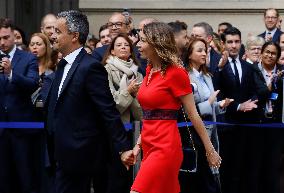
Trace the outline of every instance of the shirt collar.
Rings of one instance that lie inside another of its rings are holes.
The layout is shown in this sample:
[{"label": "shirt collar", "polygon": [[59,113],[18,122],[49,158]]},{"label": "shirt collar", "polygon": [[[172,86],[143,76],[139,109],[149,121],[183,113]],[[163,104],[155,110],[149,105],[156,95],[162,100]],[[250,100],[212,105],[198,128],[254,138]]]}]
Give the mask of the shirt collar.
[{"label": "shirt collar", "polygon": [[271,31],[266,30],[266,35],[270,32],[272,37],[273,37],[277,29],[278,28],[275,28]]},{"label": "shirt collar", "polygon": [[[11,62],[16,51],[16,45],[14,45],[13,49],[8,53],[9,57],[9,59]],[[1,54],[6,54],[4,52],[0,51]]]},{"label": "shirt collar", "polygon": [[192,68],[192,71],[195,77],[196,76],[198,78],[202,76],[202,72],[200,72],[194,68]]},{"label": "shirt collar", "polygon": [[[258,66],[261,71],[262,71],[263,75],[268,76],[269,76],[266,70],[265,69],[264,67],[263,69],[262,63],[259,63]],[[273,70],[272,71],[272,75],[276,73],[276,65],[275,65]]]},{"label": "shirt collar", "polygon": [[246,62],[247,62],[251,64],[253,64],[253,62],[248,58],[247,57]]},{"label": "shirt collar", "polygon": [[[239,57],[238,55],[235,59],[236,63],[240,63],[239,58]],[[232,63],[232,57],[228,57],[229,62]]]},{"label": "shirt collar", "polygon": [[75,60],[78,54],[79,54],[83,47],[81,47],[77,49],[70,53],[66,56],[64,58],[68,63],[68,64],[72,65]]}]

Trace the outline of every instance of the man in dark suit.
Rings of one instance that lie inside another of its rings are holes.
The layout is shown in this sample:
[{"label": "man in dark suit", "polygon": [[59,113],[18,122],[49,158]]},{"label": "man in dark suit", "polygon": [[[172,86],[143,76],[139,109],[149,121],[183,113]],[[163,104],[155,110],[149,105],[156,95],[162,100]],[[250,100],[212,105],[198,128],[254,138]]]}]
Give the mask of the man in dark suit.
[{"label": "man in dark suit", "polygon": [[[38,72],[38,65],[35,57],[30,53],[17,49],[14,40],[14,27],[10,19],[4,18],[0,18],[0,55],[1,53],[0,63],[0,121],[5,122],[29,122],[34,121],[34,114],[30,96],[37,89],[39,77]],[[0,193],[22,192],[29,193],[34,192],[34,183],[32,175],[33,169],[32,146],[31,142],[33,130],[27,129],[10,129],[0,128]],[[19,190],[12,190],[12,187],[17,187]]]},{"label": "man in dark suit", "polygon": [[[221,37],[225,48],[229,55],[227,63],[223,66],[219,66],[219,72],[217,78],[217,84],[223,97],[234,99],[234,101],[226,108],[225,118],[226,122],[239,124],[240,123],[256,123],[259,119],[257,111],[257,100],[255,86],[254,88],[253,75],[254,71],[248,63],[241,59],[239,55],[241,47],[241,33],[236,27],[232,27],[225,30]],[[253,140],[251,133],[251,128],[246,128],[243,126],[237,126],[225,128],[219,133],[220,139],[220,149],[223,160],[222,165],[221,172],[224,185],[224,192],[228,193],[239,192],[237,193],[246,192],[251,192],[246,189],[248,187],[251,179],[246,178],[248,173],[250,172],[247,168],[247,159],[246,154],[248,149],[251,150],[249,146],[250,140]]]},{"label": "man in dark suit", "polygon": [[278,43],[279,43],[279,38],[282,32],[281,30],[277,28],[277,24],[279,20],[279,14],[278,10],[273,8],[268,8],[270,9],[266,9],[264,13],[264,21],[266,29],[266,31],[261,34],[258,35],[263,38],[264,38],[266,42],[271,41]]},{"label": "man in dark suit", "polygon": [[[128,151],[129,145],[123,125],[120,119],[120,114],[116,109],[114,101],[108,85],[109,85],[106,71],[102,64],[86,53],[83,47],[86,41],[89,30],[89,24],[86,16],[78,11],[71,10],[62,12],[58,14],[55,26],[54,48],[63,54],[63,59],[59,62],[55,77],[49,92],[47,104],[48,109],[47,122],[47,127],[49,134],[53,136],[54,154],[57,165],[55,184],[56,193],[84,193],[89,192],[91,177],[98,179],[93,183],[98,184],[99,179],[103,183],[105,172],[105,164],[110,161],[111,150],[121,155],[121,159],[126,167],[134,162],[132,151]],[[95,192],[105,192],[106,187],[101,184],[101,189]]]},{"label": "man in dark suit", "polygon": [[[218,66],[219,64],[222,65],[227,62],[227,53],[225,52],[221,54],[223,54],[222,58],[221,55],[214,50],[210,45],[211,42],[213,38],[213,30],[212,26],[205,22],[202,22],[194,24],[191,33],[191,37],[200,38],[204,39],[207,43],[208,51],[207,49],[208,56],[207,54],[207,59],[206,64],[210,73],[213,75],[212,79],[214,87],[216,87],[216,78],[215,73],[218,72]],[[222,60],[220,59],[223,58]]]},{"label": "man in dark suit", "polygon": [[174,35],[175,40],[177,48],[178,48],[178,53],[180,57],[183,62],[187,60],[184,57],[188,43],[188,37],[187,24],[184,22],[179,21],[177,20],[178,21],[168,23],[168,25],[172,28]]}]

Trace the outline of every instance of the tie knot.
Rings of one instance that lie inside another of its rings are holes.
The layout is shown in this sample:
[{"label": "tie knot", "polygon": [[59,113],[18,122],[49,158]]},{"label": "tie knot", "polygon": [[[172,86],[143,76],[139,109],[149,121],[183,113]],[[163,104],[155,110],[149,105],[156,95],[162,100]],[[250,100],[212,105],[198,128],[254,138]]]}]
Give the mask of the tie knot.
[{"label": "tie knot", "polygon": [[0,59],[5,58],[3,57],[10,58],[10,55],[6,54],[0,54]]},{"label": "tie knot", "polygon": [[64,59],[62,58],[57,65],[57,68],[64,68],[68,62]]}]

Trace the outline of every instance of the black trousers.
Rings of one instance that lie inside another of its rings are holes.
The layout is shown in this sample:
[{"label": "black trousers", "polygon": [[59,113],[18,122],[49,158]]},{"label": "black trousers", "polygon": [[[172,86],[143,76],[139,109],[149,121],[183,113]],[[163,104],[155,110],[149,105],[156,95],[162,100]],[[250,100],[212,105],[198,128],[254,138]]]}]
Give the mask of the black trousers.
[{"label": "black trousers", "polygon": [[56,171],[55,184],[55,193],[89,193],[90,191],[91,175],[83,174],[72,174],[64,172],[59,166]]}]

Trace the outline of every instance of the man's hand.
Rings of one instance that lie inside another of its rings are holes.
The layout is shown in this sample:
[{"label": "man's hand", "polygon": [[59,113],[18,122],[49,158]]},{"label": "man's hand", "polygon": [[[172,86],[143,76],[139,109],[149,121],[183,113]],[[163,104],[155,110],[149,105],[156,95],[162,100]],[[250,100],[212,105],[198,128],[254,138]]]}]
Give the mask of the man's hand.
[{"label": "man's hand", "polygon": [[5,57],[3,59],[2,57],[2,62],[1,66],[2,64],[4,74],[10,75],[11,71],[11,67],[12,69],[11,64],[11,63],[9,59]]},{"label": "man's hand", "polygon": [[134,156],[133,150],[128,150],[130,151],[126,151],[121,154],[121,160],[124,165],[127,169],[128,170],[129,170],[129,166],[133,165],[135,164],[135,160],[136,160]]},{"label": "man's hand", "polygon": [[222,69],[224,67],[228,60],[229,54],[229,52],[227,51],[223,51],[222,54],[222,56],[219,62],[218,67],[220,69]]},{"label": "man's hand", "polygon": [[253,110],[253,109],[259,107],[255,104],[259,101],[257,100],[252,101],[250,98],[249,100],[242,103],[240,105],[238,110],[244,112],[245,112]]}]

